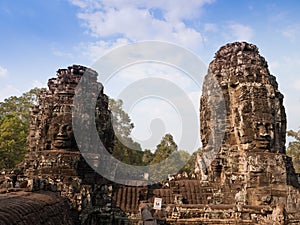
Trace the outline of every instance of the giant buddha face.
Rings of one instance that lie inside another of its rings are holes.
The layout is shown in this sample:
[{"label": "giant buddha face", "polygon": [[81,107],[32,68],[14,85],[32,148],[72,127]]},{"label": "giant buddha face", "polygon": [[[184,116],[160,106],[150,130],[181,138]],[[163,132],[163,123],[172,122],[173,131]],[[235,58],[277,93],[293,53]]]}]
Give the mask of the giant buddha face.
[{"label": "giant buddha face", "polygon": [[252,144],[252,146],[258,149],[269,149],[273,146],[274,138],[274,123],[275,119],[273,110],[272,105],[272,101],[269,97],[271,94],[272,90],[261,84],[257,82],[244,81],[241,85],[240,91],[236,91],[235,100],[238,104],[238,108],[236,118],[235,127],[238,127],[240,143],[243,144]]},{"label": "giant buddha face", "polygon": [[273,125],[267,122],[258,122],[256,128],[255,144],[256,148],[261,149],[268,149],[271,147],[271,143],[273,139]]},{"label": "giant buddha face", "polygon": [[71,113],[64,113],[64,114],[56,116],[51,120],[51,124],[49,125],[48,134],[47,144],[46,149],[71,149],[69,150],[76,148],[76,143],[73,132],[72,127],[72,118]]}]

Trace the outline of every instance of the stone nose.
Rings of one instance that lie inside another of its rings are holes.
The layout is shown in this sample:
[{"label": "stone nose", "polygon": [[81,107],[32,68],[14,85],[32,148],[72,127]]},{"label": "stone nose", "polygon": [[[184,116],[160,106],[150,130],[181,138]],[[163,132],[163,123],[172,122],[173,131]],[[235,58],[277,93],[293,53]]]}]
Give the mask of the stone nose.
[{"label": "stone nose", "polygon": [[60,126],[59,129],[57,136],[58,137],[67,137],[66,127],[68,126],[64,125],[62,126]]}]

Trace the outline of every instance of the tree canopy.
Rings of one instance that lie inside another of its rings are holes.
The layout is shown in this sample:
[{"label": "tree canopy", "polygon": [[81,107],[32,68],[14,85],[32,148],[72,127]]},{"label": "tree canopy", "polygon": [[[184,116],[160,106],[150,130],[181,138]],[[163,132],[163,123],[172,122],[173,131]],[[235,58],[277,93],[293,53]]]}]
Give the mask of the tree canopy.
[{"label": "tree canopy", "polygon": [[44,88],[34,88],[22,94],[22,95],[18,97],[16,96],[12,96],[8,98],[4,99],[4,101],[0,103],[0,118],[8,114],[12,114],[16,115],[21,119],[24,121],[26,120],[28,124],[29,123],[30,117],[30,110],[32,106],[37,104],[38,102],[38,97],[41,92],[42,91],[47,90]]},{"label": "tree canopy", "polygon": [[1,129],[0,136],[0,168],[11,168],[15,166],[15,165],[23,160],[24,156],[27,151],[26,142],[28,131],[28,123],[20,118],[14,114],[7,114],[1,117],[0,124],[0,131]]},{"label": "tree canopy", "polygon": [[26,142],[28,134],[29,129],[30,113],[30,109],[37,103],[40,92],[46,89],[41,88],[34,88],[18,97],[16,96],[12,96],[6,99],[2,102],[0,102],[0,131],[1,129],[0,138],[0,168],[12,168],[18,163],[22,161],[27,150]]},{"label": "tree canopy", "polygon": [[151,162],[151,164],[155,164],[160,162],[164,160],[170,156],[170,155],[178,150],[177,144],[174,142],[173,137],[172,135],[168,133],[163,137],[161,141],[157,146],[154,156]]},{"label": "tree canopy", "polygon": [[123,101],[119,99],[120,100],[116,100],[111,98],[109,100],[109,108],[112,113],[112,120],[113,126],[115,133],[114,147],[113,156],[119,160],[125,163],[132,165],[143,165],[142,159],[143,157],[143,152],[141,147],[139,143],[135,142],[130,136],[131,132],[134,127],[134,125],[131,121],[130,117],[127,112],[123,111]]},{"label": "tree canopy", "polygon": [[200,156],[202,152],[202,148],[198,148],[197,151],[193,152],[191,156],[189,158],[187,162],[184,167],[179,171],[183,172],[184,171],[188,173],[194,173],[195,171],[195,166],[197,158],[197,154],[200,154]]},{"label": "tree canopy", "polygon": [[287,135],[294,138],[296,140],[290,142],[287,150],[287,154],[293,159],[293,164],[295,169],[297,173],[300,173],[300,130],[296,131],[290,130],[287,133]]},{"label": "tree canopy", "polygon": [[156,163],[155,169],[150,170],[150,178],[156,181],[160,180],[165,179],[168,174],[173,174],[179,172],[183,172],[184,170],[183,171],[184,166],[189,159],[190,157],[189,153],[183,150],[178,151],[178,147],[174,140],[172,135],[168,133],[162,138],[162,139],[160,143],[158,144],[156,149],[153,155],[153,158],[150,163],[151,165],[155,165]]},{"label": "tree canopy", "polygon": [[115,133],[119,138],[128,137],[131,133],[132,129],[134,128],[134,124],[132,123],[128,113],[123,110],[123,101],[119,99],[117,100],[110,98],[109,101],[109,108],[111,111],[113,115],[113,125]]}]

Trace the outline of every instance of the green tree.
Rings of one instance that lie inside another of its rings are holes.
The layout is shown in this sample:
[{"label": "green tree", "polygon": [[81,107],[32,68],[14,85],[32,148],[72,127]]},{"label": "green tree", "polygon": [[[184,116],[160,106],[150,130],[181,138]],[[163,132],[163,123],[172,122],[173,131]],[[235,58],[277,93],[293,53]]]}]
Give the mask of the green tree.
[{"label": "green tree", "polygon": [[156,150],[154,154],[153,161],[152,159],[151,164],[155,164],[160,162],[164,160],[170,156],[170,155],[178,150],[177,144],[174,142],[173,137],[172,135],[168,133],[163,137],[161,141],[157,146]]},{"label": "green tree", "polygon": [[290,142],[287,150],[287,154],[293,159],[293,164],[295,169],[297,173],[300,173],[300,130],[296,131],[291,130],[287,132],[287,135],[294,138],[296,140],[291,142]]},{"label": "green tree", "polygon": [[28,124],[30,120],[30,110],[32,106],[37,104],[38,102],[38,97],[41,92],[47,89],[43,88],[34,88],[29,91],[24,93],[20,96],[19,97],[15,96],[12,96],[6,99],[2,102],[0,102],[0,118],[8,114],[12,114],[16,115],[21,119],[24,121],[25,119]]},{"label": "green tree", "polygon": [[183,150],[178,150],[178,149],[177,145],[173,139],[173,136],[170,134],[166,134],[162,139],[160,143],[158,144],[152,160],[152,161],[149,163],[155,167],[152,167],[150,173],[150,177],[151,179],[156,181],[160,181],[166,178],[168,174],[172,174],[183,171],[182,169],[190,157],[189,153]]},{"label": "green tree", "polygon": [[129,137],[125,137],[121,139],[115,138],[114,145],[115,143],[113,154],[114,157],[123,162],[132,165],[143,165],[142,160],[143,156],[143,152],[141,149],[141,145],[136,142],[135,142]]},{"label": "green tree", "polygon": [[6,99],[2,102],[0,102],[0,128],[1,132],[0,137],[0,168],[11,168],[21,161],[22,161],[24,156],[27,151],[26,142],[29,130],[30,112],[31,108],[37,103],[39,94],[46,89],[42,88],[34,88],[18,97],[16,96],[12,96]]},{"label": "green tree", "polygon": [[142,159],[143,157],[143,152],[141,147],[139,143],[133,141],[133,140],[130,136],[131,132],[135,125],[131,122],[129,115],[123,110],[123,100],[115,100],[111,98],[109,101],[109,108],[113,115],[113,125],[115,133],[115,139],[114,143],[115,145],[113,153],[114,157],[123,162],[132,165],[143,165]]},{"label": "green tree", "polygon": [[202,150],[202,148],[198,148],[197,151],[193,152],[191,156],[189,156],[189,158],[187,162],[183,168],[181,169],[182,173],[184,171],[188,173],[193,173],[195,170],[195,166],[197,158],[197,154],[201,154]]},{"label": "green tree", "polygon": [[145,149],[143,153],[142,161],[144,165],[149,165],[153,159],[154,155],[151,151],[152,150],[146,149]]},{"label": "green tree", "polygon": [[109,108],[113,114],[113,125],[115,133],[120,137],[128,137],[131,133],[132,129],[134,128],[134,124],[132,123],[130,118],[128,114],[123,109],[123,101],[119,99],[117,100],[110,98],[109,101]]},{"label": "green tree", "polygon": [[190,162],[192,157],[191,156],[187,151],[183,150],[179,150],[178,153],[177,162],[175,163],[180,164],[182,164],[182,162],[186,164],[178,171],[181,173],[185,171],[185,172],[190,173],[194,167],[194,164],[193,166],[190,164],[188,163]]},{"label": "green tree", "polygon": [[1,129],[0,136],[0,168],[11,168],[15,166],[15,165],[23,160],[24,156],[27,151],[26,142],[28,130],[28,123],[20,118],[14,114],[7,114],[2,117],[0,121],[0,131]]}]

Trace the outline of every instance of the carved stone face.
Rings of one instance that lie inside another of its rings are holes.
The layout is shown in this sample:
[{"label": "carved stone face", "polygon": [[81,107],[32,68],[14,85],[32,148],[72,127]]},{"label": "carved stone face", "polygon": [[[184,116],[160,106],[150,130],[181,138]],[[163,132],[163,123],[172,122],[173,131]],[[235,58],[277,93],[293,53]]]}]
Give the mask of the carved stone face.
[{"label": "carved stone face", "polygon": [[267,149],[271,147],[272,134],[273,133],[272,128],[273,127],[272,124],[264,122],[259,122],[257,123],[256,132],[256,141],[255,143],[257,148],[262,149]]},{"label": "carved stone face", "polygon": [[[206,90],[213,90],[214,86],[210,75],[214,76],[218,82],[222,90],[226,106],[226,125],[224,138],[221,148],[228,149],[228,147],[237,146],[241,149],[248,150],[260,149],[275,152],[285,152],[286,115],[283,105],[283,95],[279,92],[277,83],[275,77],[270,74],[267,64],[264,58],[260,56],[256,46],[245,43],[233,43],[222,47],[216,54],[215,58],[209,65],[209,73],[205,80]],[[212,119],[213,112],[210,115],[210,104],[209,99],[214,98],[214,93],[206,94],[207,91],[202,93],[200,110],[201,122],[201,138],[205,152],[217,142],[217,137],[209,143],[209,138],[213,133],[215,126]]]},{"label": "carved stone face", "polygon": [[274,125],[271,121],[275,121],[272,111],[272,100],[268,97],[271,91],[265,86],[260,85],[255,82],[245,82],[238,95],[239,109],[238,115],[236,115],[237,119],[235,126],[239,127],[239,135],[241,144],[252,143],[257,149],[271,149],[274,138]]},{"label": "carved stone face", "polygon": [[65,113],[64,115],[60,115],[56,117],[53,118],[49,127],[48,134],[47,146],[46,149],[68,149],[73,148],[77,145],[76,144],[72,128],[72,118],[70,113]]}]

